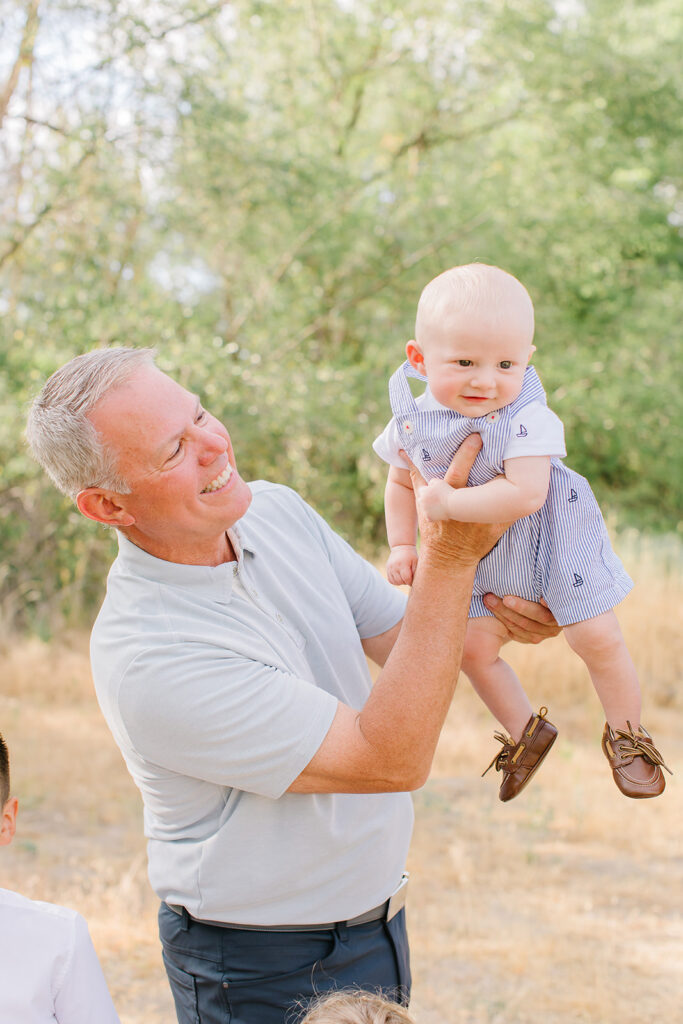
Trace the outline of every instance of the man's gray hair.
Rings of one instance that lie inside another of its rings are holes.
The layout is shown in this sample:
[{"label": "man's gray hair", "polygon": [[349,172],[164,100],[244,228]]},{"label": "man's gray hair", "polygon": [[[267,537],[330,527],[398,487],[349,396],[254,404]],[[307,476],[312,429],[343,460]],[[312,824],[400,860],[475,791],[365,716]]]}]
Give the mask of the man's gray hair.
[{"label": "man's gray hair", "polygon": [[118,471],[116,453],[107,447],[89,419],[88,414],[106,393],[125,384],[140,367],[154,365],[154,350],[149,348],[128,348],[121,347],[95,350],[73,358],[50,377],[32,404],[28,419],[26,435],[34,457],[46,471],[59,490],[75,499],[79,492],[89,487],[99,487],[119,493],[129,493],[129,487]]}]

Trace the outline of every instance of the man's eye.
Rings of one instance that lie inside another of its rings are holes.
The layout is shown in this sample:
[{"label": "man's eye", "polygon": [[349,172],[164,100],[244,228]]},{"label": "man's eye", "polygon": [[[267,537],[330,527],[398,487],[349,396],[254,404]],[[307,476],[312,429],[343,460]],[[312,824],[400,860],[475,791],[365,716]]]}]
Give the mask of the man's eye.
[{"label": "man's eye", "polygon": [[472,361],[467,359],[461,359],[457,361],[458,365],[465,367],[468,367],[472,365]]},{"label": "man's eye", "polygon": [[196,422],[199,423],[203,422],[207,417],[207,413],[205,409],[200,409],[197,415]]},{"label": "man's eye", "polygon": [[509,360],[504,360],[499,364],[502,369],[508,369],[512,366],[512,362]]}]

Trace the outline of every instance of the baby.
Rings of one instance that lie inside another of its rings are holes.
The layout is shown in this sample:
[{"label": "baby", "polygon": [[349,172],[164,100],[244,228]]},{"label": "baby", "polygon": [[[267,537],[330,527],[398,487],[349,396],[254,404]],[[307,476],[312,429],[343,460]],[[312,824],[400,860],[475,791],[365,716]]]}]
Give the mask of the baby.
[{"label": "baby", "polygon": [[[475,689],[508,734],[495,733],[502,747],[490,764],[503,773],[499,796],[504,802],[516,796],[535,772],[556,738],[557,730],[547,719],[547,707],[535,714],[515,673],[498,655],[507,632],[482,603],[485,593],[510,594],[548,604],[573,650],[584,660],[607,718],[601,743],[619,790],[631,798],[655,797],[664,790],[663,759],[641,723],[641,694],[637,676],[613,610],[634,585],[611,548],[600,510],[587,481],[559,461],[566,455],[562,422],[547,408],[544,390],[530,360],[533,352],[534,312],[528,292],[516,278],[496,267],[475,264],[450,268],[426,285],[418,304],[415,338],[406,345],[407,360],[393,375],[388,386],[393,418],[372,447],[390,466],[384,499],[390,553],[387,578],[396,585],[411,584],[417,563],[417,513],[410,475],[402,451],[429,482],[420,498],[421,509],[430,520],[453,519],[474,522],[514,522],[491,552],[479,564],[471,603],[462,668]],[[466,436],[479,432],[483,443],[466,488],[452,489],[442,478],[453,455]],[[428,382],[424,394],[414,399],[407,377]]]}]

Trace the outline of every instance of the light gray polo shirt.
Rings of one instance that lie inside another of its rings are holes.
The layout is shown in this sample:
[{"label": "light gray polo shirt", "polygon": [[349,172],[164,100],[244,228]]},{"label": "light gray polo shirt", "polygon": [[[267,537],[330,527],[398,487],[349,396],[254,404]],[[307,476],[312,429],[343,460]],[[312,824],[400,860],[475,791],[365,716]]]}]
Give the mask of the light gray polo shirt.
[{"label": "light gray polo shirt", "polygon": [[151,884],[162,900],[183,905],[198,919],[254,924],[316,923],[347,919],[382,903],[400,883],[413,824],[410,794],[294,794],[285,792],[319,747],[333,720],[338,700],[360,710],[372,684],[360,640],[383,633],[402,617],[406,600],[289,488],[263,482],[252,484],[253,505],[230,533],[239,561],[213,567],[176,564],[155,558],[120,536],[120,550],[108,577],[107,594],[92,633],[91,656],[98,701],[143,799]]}]

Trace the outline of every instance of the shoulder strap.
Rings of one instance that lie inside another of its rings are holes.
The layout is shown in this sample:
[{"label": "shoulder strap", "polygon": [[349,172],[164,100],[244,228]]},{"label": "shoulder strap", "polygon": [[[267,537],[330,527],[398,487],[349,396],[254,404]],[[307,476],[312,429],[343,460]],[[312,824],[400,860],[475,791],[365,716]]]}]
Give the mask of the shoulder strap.
[{"label": "shoulder strap", "polygon": [[395,416],[414,415],[417,411],[416,402],[406,378],[411,377],[426,383],[428,379],[413,368],[407,359],[393,374],[389,382],[389,394],[392,411]]}]

